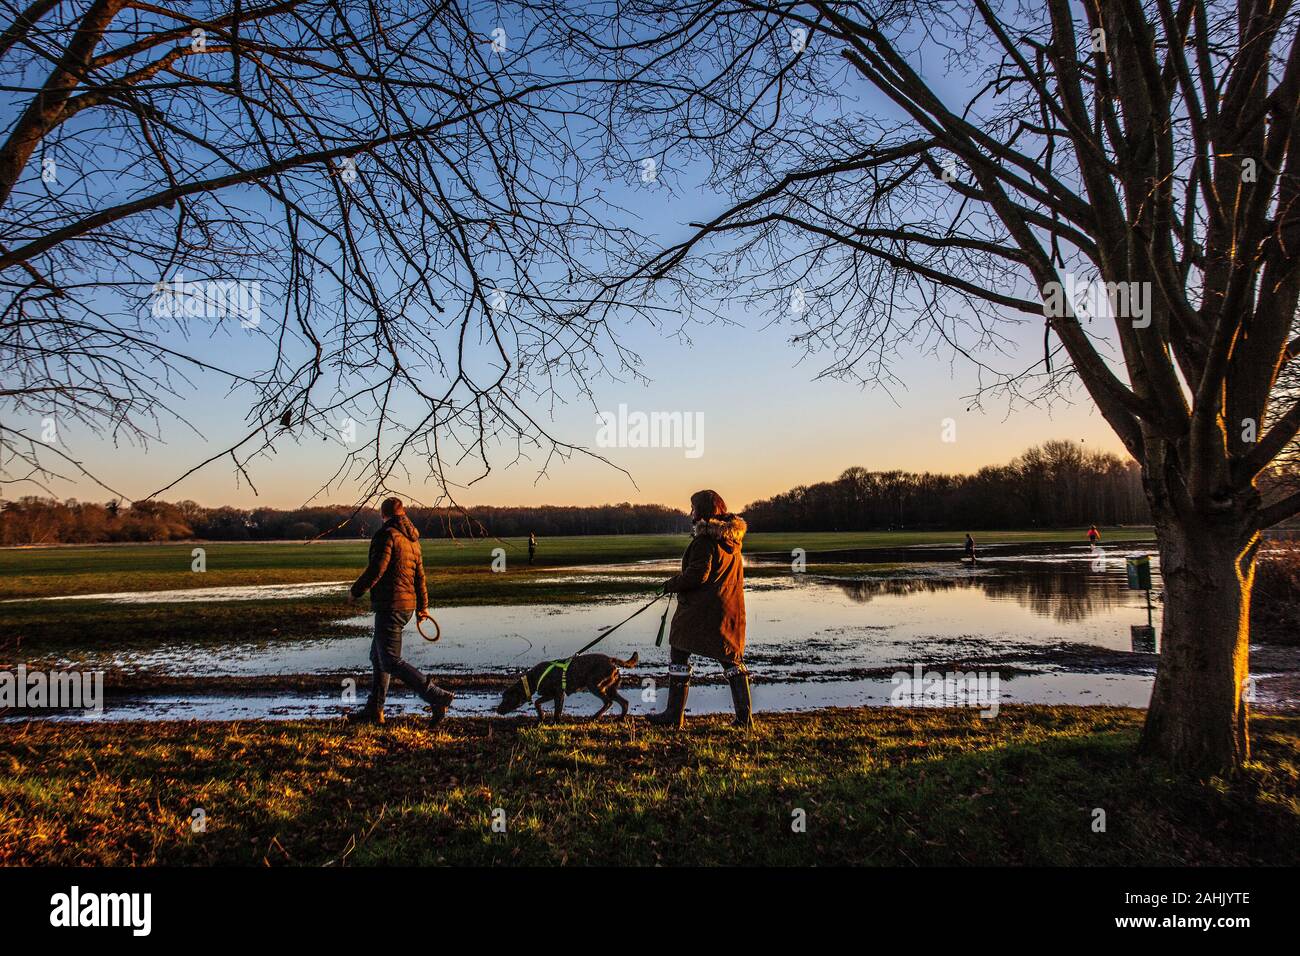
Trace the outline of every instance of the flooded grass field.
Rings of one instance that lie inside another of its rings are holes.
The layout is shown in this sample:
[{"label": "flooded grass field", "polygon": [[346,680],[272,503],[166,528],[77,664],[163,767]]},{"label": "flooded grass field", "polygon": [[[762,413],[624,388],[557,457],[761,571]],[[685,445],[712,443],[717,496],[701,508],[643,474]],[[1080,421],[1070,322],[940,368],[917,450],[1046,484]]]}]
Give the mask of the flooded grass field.
[{"label": "flooded grass field", "polygon": [[[747,557],[748,661],[753,674],[755,707],[766,712],[891,703],[899,687],[898,673],[981,673],[996,681],[996,698],[1003,703],[1146,705],[1158,656],[1154,648],[1135,642],[1131,627],[1147,623],[1147,594],[1127,589],[1126,556],[1152,553],[1148,545],[1120,543],[1094,550],[1085,544],[1010,541],[983,547],[974,565],[960,560],[956,549],[931,542],[868,548],[855,546],[810,552],[795,569],[786,553],[756,550]],[[222,639],[196,640],[193,627],[178,628],[174,638],[113,644],[69,638],[53,652],[7,655],[13,664],[107,672],[109,692],[102,714],[52,713],[51,719],[290,719],[337,716],[363,698],[368,684],[369,615],[342,603],[347,580],[333,577],[328,581],[109,591],[28,598],[25,607],[97,609],[156,608],[196,623],[221,610],[255,607],[273,621],[277,607],[288,616],[311,600],[321,620],[301,634],[246,630]],[[677,564],[658,556],[631,561],[615,549],[611,560],[540,569],[511,584],[511,603],[439,606],[450,583],[433,583],[433,601],[444,638],[433,645],[410,628],[403,654],[422,671],[435,673],[457,692],[456,713],[487,716],[514,675],[539,661],[565,657],[645,603]],[[667,648],[653,645],[661,608],[658,604],[596,649],[623,659],[639,652],[640,666],[624,671],[623,688],[635,714],[655,710],[654,693],[666,670]],[[727,712],[731,703],[715,664],[699,661],[690,712]],[[1285,674],[1259,673],[1259,703],[1287,704]],[[396,684],[389,709],[395,714],[418,712],[420,702]],[[589,715],[599,706],[596,698],[578,693],[565,706],[568,714]],[[1158,560],[1154,558],[1152,623],[1160,623]],[[565,600],[529,599],[565,587]]]}]

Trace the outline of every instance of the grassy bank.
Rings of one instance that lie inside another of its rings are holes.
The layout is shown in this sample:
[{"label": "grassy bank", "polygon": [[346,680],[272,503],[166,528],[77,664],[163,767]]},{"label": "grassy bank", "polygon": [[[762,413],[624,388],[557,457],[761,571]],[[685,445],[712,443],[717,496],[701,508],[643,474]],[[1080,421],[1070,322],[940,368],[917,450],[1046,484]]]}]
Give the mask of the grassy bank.
[{"label": "grassy bank", "polygon": [[[286,584],[354,578],[365,565],[367,544],[363,540],[307,544],[282,542],[206,542],[152,545],[119,545],[0,549],[0,599],[217,586]],[[679,557],[686,543],[686,535],[601,535],[542,539],[536,568],[557,568]],[[794,548],[816,551],[937,544],[959,546],[962,534],[953,532],[754,533],[745,540],[747,552],[789,552]],[[489,569],[494,548],[505,547],[509,575],[527,568],[527,539],[455,541],[427,538],[422,545],[428,569]],[[1083,530],[1049,531],[980,532],[980,545],[1015,542],[1084,542]],[[1103,531],[1107,543],[1150,538],[1150,529],[1130,528]],[[191,570],[193,548],[205,548],[207,571],[199,574]]]},{"label": "grassy bank", "polygon": [[[759,733],[747,736],[725,729],[720,719],[698,718],[686,734],[653,731],[644,722],[535,728],[518,721],[451,720],[434,732],[412,719],[381,730],[350,730],[335,722],[65,726],[34,724],[8,728],[0,740],[0,863],[141,864],[757,864],[1294,864],[1300,845],[1300,718],[1258,718],[1252,723],[1257,758],[1236,781],[1194,784],[1172,780],[1134,757],[1140,712],[1110,708],[1006,707],[995,721],[981,720],[969,711],[852,710],[767,716]],[[190,829],[192,809],[206,813],[206,833]],[[503,809],[507,832],[492,832],[493,809]],[[791,831],[796,808],[806,813],[806,833]],[[1092,829],[1096,807],[1106,812],[1105,833]]]}]

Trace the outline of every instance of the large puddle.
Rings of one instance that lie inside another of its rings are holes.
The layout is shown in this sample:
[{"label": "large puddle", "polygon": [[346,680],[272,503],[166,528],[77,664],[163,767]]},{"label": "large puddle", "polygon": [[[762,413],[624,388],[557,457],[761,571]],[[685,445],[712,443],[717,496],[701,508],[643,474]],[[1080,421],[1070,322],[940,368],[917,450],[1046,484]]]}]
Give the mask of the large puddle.
[{"label": "large puddle", "polygon": [[[1065,652],[1091,650],[1126,653],[1133,650],[1130,626],[1147,622],[1145,593],[1125,589],[1124,555],[1111,553],[1102,560],[1085,552],[1072,558],[1064,553],[996,562],[983,560],[974,568],[951,565],[895,569],[880,577],[837,572],[751,576],[747,582],[748,663],[767,679],[848,677],[862,671],[959,660],[1042,663]],[[437,610],[443,636],[436,645],[422,640],[411,623],[403,654],[420,669],[453,674],[510,673],[542,660],[567,656],[645,602],[639,598],[580,605],[475,606]],[[371,617],[362,615],[339,621],[329,633],[309,640],[254,636],[234,643],[197,644],[186,642],[105,656],[100,652],[65,657],[59,665],[79,668],[112,667],[194,677],[332,673],[363,668],[369,652]],[[639,650],[644,665],[662,666],[668,650],[652,645],[660,611],[656,607],[630,622],[598,648],[620,658]],[[1153,616],[1158,631],[1161,611],[1157,600]]]},{"label": "large puddle", "polygon": [[[756,709],[772,711],[888,703],[896,686],[891,675],[920,666],[925,670],[998,673],[1001,703],[1087,703],[1146,706],[1157,657],[1145,646],[1135,644],[1130,628],[1147,622],[1146,593],[1126,588],[1125,547],[1102,550],[1053,546],[989,549],[974,567],[922,549],[899,549],[882,568],[880,552],[808,556],[810,572],[796,574],[773,557],[751,557],[747,584],[748,650]],[[352,674],[364,693],[371,620],[365,615],[339,621],[311,640],[258,636],[227,643],[176,642],[145,650],[67,656],[58,666],[85,670],[117,669],[191,680],[181,692],[111,697],[101,719],[287,719],[336,715],[345,707],[339,693],[325,691]],[[640,599],[599,601],[586,605],[467,607],[437,610],[444,638],[430,645],[410,627],[404,654],[421,671],[466,678],[454,712],[488,715],[499,697],[493,689],[535,662],[567,656],[645,602]],[[624,692],[636,714],[655,709],[651,681],[663,681],[668,649],[653,646],[660,614],[656,607],[625,626],[597,649],[621,658],[639,651],[642,666],[624,673]],[[730,710],[730,699],[713,663],[700,662],[690,710],[699,713]],[[227,600],[227,590],[247,600],[246,588],[118,594],[116,600]],[[659,581],[672,562],[648,562],[616,567],[572,569],[568,581],[643,570]],[[320,675],[312,689],[259,688],[256,681],[286,675]],[[269,600],[339,586],[333,583],[258,589]],[[566,713],[585,715],[597,709],[596,699],[579,693],[566,704]],[[395,685],[391,712],[415,711],[419,702]],[[239,679],[241,690],[231,693],[202,683],[213,678]],[[1158,633],[1161,613],[1158,598],[1152,615]]]},{"label": "large puddle", "polygon": [[[1127,589],[1125,557],[1149,551],[1124,544],[1096,551],[1081,547],[1011,545],[983,550],[975,566],[956,560],[952,549],[916,548],[808,555],[806,573],[793,573],[783,554],[747,557],[748,660],[756,712],[897,703],[898,672],[995,675],[997,703],[1090,704],[1146,707],[1158,656],[1131,628],[1148,623],[1146,593]],[[366,691],[371,618],[362,615],[337,621],[309,640],[257,635],[222,644],[179,641],[143,650],[74,654],[57,661],[58,667],[135,673],[142,691],[110,694],[102,714],[39,712],[50,719],[169,720],[290,719],[333,717],[354,705],[342,688]],[[594,600],[590,604],[452,607],[436,611],[444,638],[430,645],[410,626],[403,653],[420,671],[448,676],[458,695],[453,714],[493,716],[500,688],[536,662],[567,656],[645,603],[643,598]],[[668,649],[654,646],[661,604],[633,620],[596,649],[619,658],[639,652],[641,666],[624,672],[623,691],[636,715],[657,709],[655,689],[664,682]],[[121,592],[105,597],[133,603],[278,599],[338,591],[341,581],[287,586],[211,588],[180,592]],[[1251,649],[1255,706],[1300,706],[1300,669],[1291,655],[1265,647]],[[635,577],[655,584],[675,568],[675,562],[649,561],[561,570],[543,580],[594,582]],[[689,712],[727,712],[732,704],[716,664],[698,661]],[[397,715],[422,711],[420,702],[395,682],[388,712]],[[566,702],[566,715],[587,716],[599,707],[596,698],[582,692]],[[1151,618],[1158,634],[1161,621],[1158,561],[1152,556],[1156,596]]]}]

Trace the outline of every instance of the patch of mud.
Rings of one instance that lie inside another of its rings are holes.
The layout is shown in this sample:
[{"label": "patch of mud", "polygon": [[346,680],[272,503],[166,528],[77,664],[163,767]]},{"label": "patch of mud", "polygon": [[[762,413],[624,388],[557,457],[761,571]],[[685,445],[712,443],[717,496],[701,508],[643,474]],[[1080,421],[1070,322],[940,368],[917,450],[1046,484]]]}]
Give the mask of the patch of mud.
[{"label": "patch of mud", "polygon": [[[1002,703],[1087,704],[1146,707],[1158,656],[1124,652],[1097,646],[1062,645],[1042,647],[1026,643],[993,651],[956,636],[932,640],[929,653],[875,666],[809,665],[788,654],[749,655],[756,709],[771,711],[890,705],[896,674],[921,666],[923,672],[998,674]],[[359,668],[316,673],[189,676],[153,671],[109,671],[105,677],[105,704],[102,714],[49,710],[0,713],[0,720],[169,720],[312,719],[337,717],[364,698],[370,675]],[[1253,709],[1263,712],[1300,713],[1300,648],[1252,648]],[[501,691],[519,671],[514,669],[434,673],[436,681],[457,693],[456,714],[492,716]],[[731,708],[729,693],[719,667],[703,660],[696,667],[691,698],[692,713],[724,713]],[[645,661],[639,668],[623,670],[623,690],[634,714],[648,713],[662,706],[641,700],[646,689],[653,696],[663,690],[665,661]],[[396,683],[388,711],[394,715],[423,713],[423,703]],[[593,714],[599,702],[581,692],[566,701],[566,713],[579,716]],[[834,650],[833,640],[817,649]]]}]

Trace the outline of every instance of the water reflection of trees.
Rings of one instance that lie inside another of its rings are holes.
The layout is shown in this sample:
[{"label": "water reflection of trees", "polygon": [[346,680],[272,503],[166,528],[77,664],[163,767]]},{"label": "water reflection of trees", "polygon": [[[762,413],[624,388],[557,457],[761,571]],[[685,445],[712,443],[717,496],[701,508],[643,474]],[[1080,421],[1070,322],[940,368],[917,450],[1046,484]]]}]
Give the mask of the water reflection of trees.
[{"label": "water reflection of trees", "polygon": [[1118,582],[1111,579],[1098,580],[1093,576],[1076,572],[1054,571],[1036,571],[957,578],[899,578],[832,581],[853,601],[864,604],[879,596],[902,597],[915,594],[945,592],[961,589],[978,588],[990,599],[1013,599],[1039,616],[1051,618],[1062,623],[1078,622],[1121,605],[1124,601]]}]

